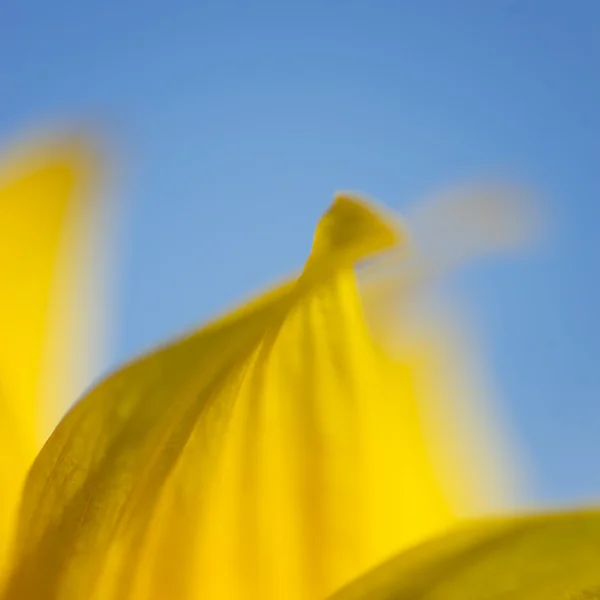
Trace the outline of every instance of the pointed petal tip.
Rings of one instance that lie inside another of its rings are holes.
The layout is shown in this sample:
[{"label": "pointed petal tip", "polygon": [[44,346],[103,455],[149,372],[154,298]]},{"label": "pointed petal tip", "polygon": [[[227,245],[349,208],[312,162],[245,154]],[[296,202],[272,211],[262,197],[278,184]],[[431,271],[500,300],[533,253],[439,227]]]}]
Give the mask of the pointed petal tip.
[{"label": "pointed petal tip", "polygon": [[306,269],[314,269],[316,265],[328,265],[333,268],[352,264],[360,260],[402,244],[406,240],[403,228],[398,218],[363,195],[351,192],[339,192],[334,195],[334,200],[330,207],[324,214],[318,224],[315,232],[311,254]]}]

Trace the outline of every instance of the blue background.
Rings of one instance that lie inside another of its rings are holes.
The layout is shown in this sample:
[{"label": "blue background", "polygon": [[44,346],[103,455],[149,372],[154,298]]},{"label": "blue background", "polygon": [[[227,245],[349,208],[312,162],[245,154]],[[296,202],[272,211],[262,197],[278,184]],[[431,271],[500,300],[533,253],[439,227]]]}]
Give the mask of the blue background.
[{"label": "blue background", "polygon": [[124,161],[120,199],[126,219],[119,237],[118,333],[110,362],[117,362],[195,324],[301,264],[308,251],[315,222],[337,188],[363,190],[399,209],[445,185],[488,175],[531,184],[546,196],[552,236],[543,249],[516,260],[495,261],[461,276],[463,292],[486,342],[486,356],[517,435],[533,464],[540,501],[556,503],[595,499],[600,495],[600,351],[598,222],[600,154],[600,4],[594,1],[354,1],[254,2],[173,0],[169,2],[108,0],[101,2],[22,0],[0,4],[0,135],[8,140],[24,128],[77,116],[96,124],[113,138]]}]

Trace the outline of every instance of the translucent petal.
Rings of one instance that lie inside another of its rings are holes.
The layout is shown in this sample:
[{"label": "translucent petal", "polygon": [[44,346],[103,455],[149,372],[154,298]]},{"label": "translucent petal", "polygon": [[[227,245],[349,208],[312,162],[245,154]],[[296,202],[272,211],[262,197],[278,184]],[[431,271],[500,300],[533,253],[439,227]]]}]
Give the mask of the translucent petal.
[{"label": "translucent petal", "polygon": [[477,521],[462,526],[454,532],[402,554],[382,565],[333,596],[330,600],[531,600],[592,600],[600,598],[600,510]]},{"label": "translucent petal", "polygon": [[[80,281],[74,278],[77,257],[83,254],[84,238],[78,244],[66,234],[78,229],[85,219],[88,209],[92,167],[91,157],[86,145],[80,141],[69,139],[23,147],[5,157],[0,170],[0,352],[0,565],[2,565],[20,491],[26,472],[41,444],[39,438],[48,421],[66,408],[63,394],[74,374],[67,363],[83,348],[75,348],[79,330],[90,316],[79,295]],[[61,392],[60,399],[49,389]]]},{"label": "translucent petal", "polygon": [[[392,358],[373,339],[364,320],[353,268],[356,262],[404,242],[398,225],[358,199],[343,195],[338,197],[317,228],[311,256],[300,276],[189,336],[130,364],[99,385],[68,413],[36,460],[26,486],[13,574],[6,597],[21,600],[43,597],[48,600],[111,599],[131,600],[265,598],[299,600],[321,598],[398,550],[440,531],[454,521],[454,512],[424,438],[420,411],[428,380],[437,376],[437,358],[431,361],[422,349]],[[452,402],[448,390],[428,402]],[[457,434],[448,430],[440,444]]]}]

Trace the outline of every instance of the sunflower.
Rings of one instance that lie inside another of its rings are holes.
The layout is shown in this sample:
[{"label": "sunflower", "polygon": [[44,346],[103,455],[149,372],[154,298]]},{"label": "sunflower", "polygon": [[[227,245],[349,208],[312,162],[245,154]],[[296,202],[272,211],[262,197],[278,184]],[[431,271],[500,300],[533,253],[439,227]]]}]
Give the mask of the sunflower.
[{"label": "sunflower", "polygon": [[[461,518],[505,494],[504,464],[484,464],[473,427],[484,425],[468,416],[475,374],[465,363],[464,340],[442,320],[414,316],[424,285],[437,271],[411,243],[404,224],[370,201],[352,194],[340,193],[318,224],[306,264],[296,275],[184,337],[128,363],[99,383],[68,411],[36,457],[35,433],[39,416],[40,358],[49,326],[45,321],[67,201],[73,198],[74,182],[87,179],[87,153],[57,144],[52,152],[22,161],[0,189],[1,220],[5,302],[0,353],[1,408],[10,417],[2,421],[3,540],[15,526],[14,540],[6,559],[4,600],[157,600],[288,599],[292,600],[349,599],[532,599],[599,598],[600,516],[594,511],[519,517]],[[15,511],[24,475],[29,465],[17,519]],[[34,222],[40,231],[31,235],[34,245],[23,235]],[[56,407],[58,397],[42,397],[46,405]],[[391,263],[393,275],[378,276]],[[74,322],[61,320],[67,333]]]}]

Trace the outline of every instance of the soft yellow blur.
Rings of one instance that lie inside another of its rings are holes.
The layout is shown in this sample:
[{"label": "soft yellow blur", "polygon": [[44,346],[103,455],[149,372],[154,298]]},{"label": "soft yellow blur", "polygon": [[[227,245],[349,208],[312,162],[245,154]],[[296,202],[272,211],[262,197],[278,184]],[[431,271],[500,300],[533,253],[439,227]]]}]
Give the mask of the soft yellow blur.
[{"label": "soft yellow blur", "polygon": [[400,554],[334,595],[330,600],[389,600],[393,599],[470,600],[598,600],[600,596],[600,570],[598,566],[600,551],[600,511],[598,508],[557,513],[469,521],[450,534]]},{"label": "soft yellow blur", "polygon": [[[431,441],[425,437],[423,410],[449,412],[457,391],[450,375],[455,364],[451,336],[432,336],[404,346],[401,353],[390,354],[366,322],[354,268],[361,260],[405,245],[402,227],[362,200],[341,194],[319,224],[310,256],[301,275],[202,329],[127,366],[100,384],[66,416],[38,457],[27,482],[12,576],[4,598],[14,600],[109,600],[320,599],[393,554],[454,524],[457,496],[468,506],[485,492],[472,476],[472,454],[452,452],[457,436],[469,437],[468,421],[457,430],[452,421]],[[447,450],[460,460],[435,462]],[[494,474],[502,481],[502,465],[496,464]]]},{"label": "soft yellow blur", "polygon": [[[5,556],[15,515],[16,506],[25,474],[41,445],[41,437],[74,398],[67,399],[51,392],[68,389],[68,381],[77,376],[70,369],[77,354],[86,351],[82,347],[74,348],[79,329],[92,316],[76,301],[84,299],[78,293],[79,282],[71,277],[83,245],[69,244],[69,231],[82,228],[87,215],[91,167],[87,149],[78,141],[72,139],[24,146],[5,157],[0,169],[0,579],[4,572]],[[90,349],[95,345],[88,340]]]}]

